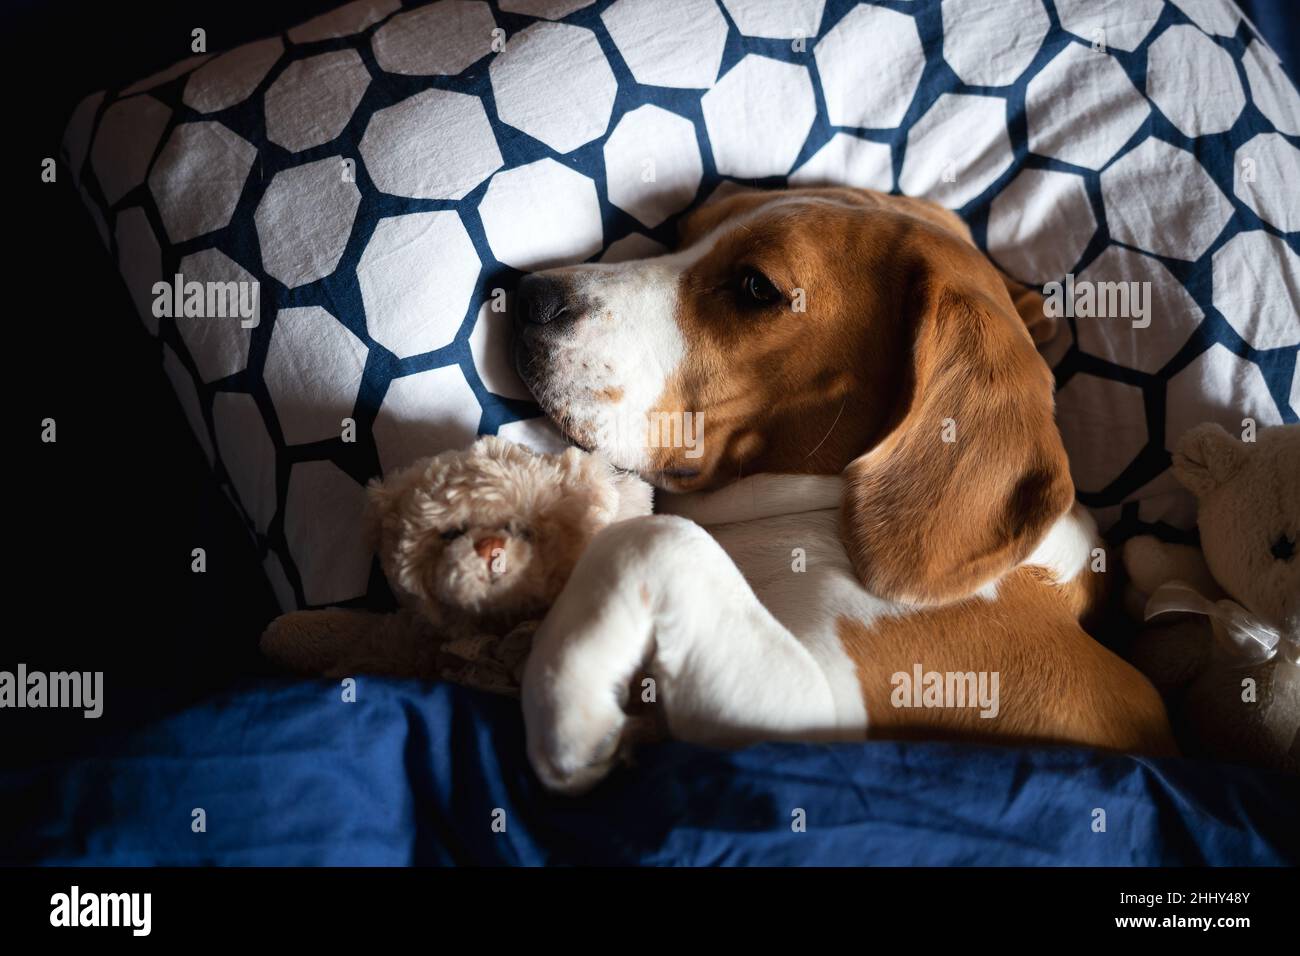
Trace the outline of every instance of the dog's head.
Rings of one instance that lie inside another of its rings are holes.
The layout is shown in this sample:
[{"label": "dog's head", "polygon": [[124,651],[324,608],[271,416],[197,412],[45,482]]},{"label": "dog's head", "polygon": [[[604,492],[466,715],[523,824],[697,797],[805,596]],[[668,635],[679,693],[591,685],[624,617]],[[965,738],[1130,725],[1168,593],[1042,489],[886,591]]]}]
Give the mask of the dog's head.
[{"label": "dog's head", "polygon": [[571,438],[671,491],[703,490],[755,472],[845,473],[845,541],[866,586],[881,596],[923,604],[948,602],[973,593],[1025,558],[1074,497],[1066,459],[1053,419],[1053,382],[999,274],[972,244],[955,215],[917,200],[846,188],[742,193],[701,207],[683,222],[678,252],[618,265],[579,265],[534,274],[522,281],[516,303],[516,360],[521,374],[543,408]]}]

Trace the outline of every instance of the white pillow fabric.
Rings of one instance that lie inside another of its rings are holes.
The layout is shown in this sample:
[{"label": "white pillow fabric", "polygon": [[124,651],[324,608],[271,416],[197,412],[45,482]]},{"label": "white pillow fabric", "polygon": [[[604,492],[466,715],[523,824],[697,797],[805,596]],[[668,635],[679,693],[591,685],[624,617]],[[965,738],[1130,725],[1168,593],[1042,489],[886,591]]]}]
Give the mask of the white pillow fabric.
[{"label": "white pillow fabric", "polygon": [[542,448],[559,444],[506,359],[506,316],[493,308],[522,272],[558,263],[643,256],[670,247],[679,216],[721,186],[843,183],[930,197],[960,211],[996,262],[1018,278],[1052,290],[1068,317],[1045,353],[1057,371],[1059,418],[1082,499],[1107,524],[1191,526],[1192,500],[1169,477],[1169,450],[1189,426],[1207,418],[1234,428],[1297,421],[1300,272],[1300,99],[1271,52],[1228,0],[1055,0],[1055,20],[1041,1],[949,0],[890,8],[838,0],[498,0],[443,0],[399,8],[398,0],[357,0],[286,33],[215,56],[200,55],[123,89],[97,92],[80,103],[66,128],[65,158],[151,336],[161,339],[163,364],[203,449],[243,510],[284,608],[377,601],[383,588],[359,529],[365,480],[417,457],[493,432]]}]

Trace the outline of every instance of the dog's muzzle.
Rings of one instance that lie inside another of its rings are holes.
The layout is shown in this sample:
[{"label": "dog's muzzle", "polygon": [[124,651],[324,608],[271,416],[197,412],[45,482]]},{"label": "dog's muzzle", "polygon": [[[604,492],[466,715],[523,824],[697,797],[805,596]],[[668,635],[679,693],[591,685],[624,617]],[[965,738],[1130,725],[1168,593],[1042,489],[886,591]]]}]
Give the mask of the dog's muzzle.
[{"label": "dog's muzzle", "polygon": [[562,278],[538,273],[526,276],[520,281],[516,294],[516,321],[523,326],[545,326],[558,320],[572,317],[572,304],[568,283]]},{"label": "dog's muzzle", "polygon": [[521,280],[515,292],[512,312],[513,324],[513,356],[516,368],[527,387],[540,399],[546,386],[553,343],[567,332],[582,312],[582,304],[573,291],[572,284],[566,277],[534,272]]}]

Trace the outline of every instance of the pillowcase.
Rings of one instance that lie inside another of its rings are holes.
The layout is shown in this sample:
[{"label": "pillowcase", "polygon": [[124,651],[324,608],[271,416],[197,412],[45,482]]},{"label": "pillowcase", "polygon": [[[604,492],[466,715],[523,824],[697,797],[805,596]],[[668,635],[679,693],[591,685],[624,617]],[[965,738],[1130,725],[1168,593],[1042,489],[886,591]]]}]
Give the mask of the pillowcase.
[{"label": "pillowcase", "polygon": [[278,35],[212,57],[203,53],[123,89],[95,92],[74,110],[63,153],[206,455],[242,510],[284,608],[383,601],[384,584],[362,542],[364,482],[417,458],[492,432],[543,449],[563,442],[516,378],[507,355],[505,294],[525,271],[565,263],[643,257],[670,247],[679,216],[721,188],[839,183],[929,197],[961,212],[996,262],[1019,279],[1044,288],[1065,321],[1044,353],[1057,371],[1059,419],[1081,498],[1104,522],[1192,524],[1193,500],[1171,480],[1169,450],[1188,427],[1207,418],[1234,428],[1298,421],[1300,98],[1265,43],[1228,0],[1055,0],[962,0],[882,6],[838,0],[614,0],[443,0],[399,6],[398,0],[357,0]]}]

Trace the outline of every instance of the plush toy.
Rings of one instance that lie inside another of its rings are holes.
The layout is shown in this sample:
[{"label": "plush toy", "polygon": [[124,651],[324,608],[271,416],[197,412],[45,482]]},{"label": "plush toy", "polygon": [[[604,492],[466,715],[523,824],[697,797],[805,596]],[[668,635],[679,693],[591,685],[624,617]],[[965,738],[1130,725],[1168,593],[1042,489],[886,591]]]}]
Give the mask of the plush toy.
[{"label": "plush toy", "polygon": [[1297,553],[1300,524],[1300,424],[1261,429],[1255,442],[1239,441],[1218,425],[1205,423],[1187,431],[1175,449],[1174,476],[1197,497],[1201,549],[1161,542],[1150,536],[1137,536],[1125,544],[1124,562],[1135,591],[1146,598],[1144,619],[1165,621],[1147,627],[1135,642],[1131,659],[1166,696],[1172,714],[1181,715],[1187,749],[1225,760],[1253,763],[1298,774],[1300,767],[1300,559]]},{"label": "plush toy", "polygon": [[612,522],[651,512],[653,490],[642,479],[615,470],[604,458],[572,448],[558,454],[539,454],[495,437],[483,437],[466,450],[447,452],[424,459],[369,486],[368,520],[382,568],[402,609],[390,615],[342,609],[293,612],[275,619],[260,639],[264,655],[298,673],[334,677],[364,673],[449,680],[498,692],[516,694],[534,628],[562,588],[582,551],[595,534]]}]

